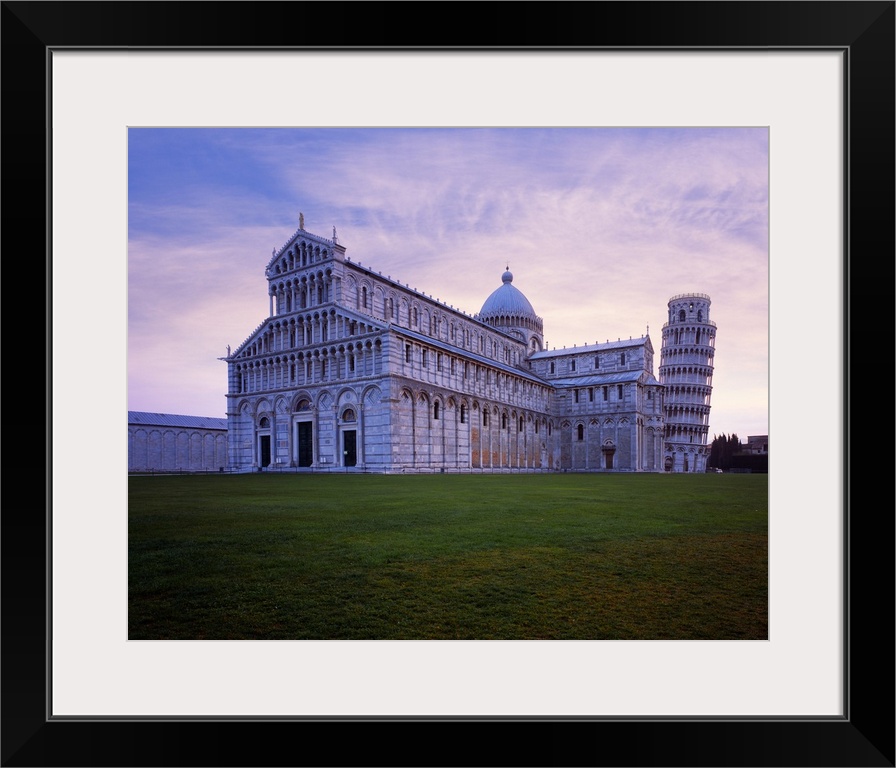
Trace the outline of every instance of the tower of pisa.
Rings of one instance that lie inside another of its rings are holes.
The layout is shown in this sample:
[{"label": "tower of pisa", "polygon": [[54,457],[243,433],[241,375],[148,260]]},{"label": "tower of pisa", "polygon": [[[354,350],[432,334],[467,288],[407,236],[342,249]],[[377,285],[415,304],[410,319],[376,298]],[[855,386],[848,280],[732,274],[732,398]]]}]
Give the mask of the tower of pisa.
[{"label": "tower of pisa", "polygon": [[710,448],[707,444],[716,332],[716,325],[710,319],[710,296],[698,293],[674,295],[668,302],[668,322],[663,326],[659,376],[659,382],[665,386],[664,403],[665,425],[664,450],[664,469],[668,472],[705,472]]}]

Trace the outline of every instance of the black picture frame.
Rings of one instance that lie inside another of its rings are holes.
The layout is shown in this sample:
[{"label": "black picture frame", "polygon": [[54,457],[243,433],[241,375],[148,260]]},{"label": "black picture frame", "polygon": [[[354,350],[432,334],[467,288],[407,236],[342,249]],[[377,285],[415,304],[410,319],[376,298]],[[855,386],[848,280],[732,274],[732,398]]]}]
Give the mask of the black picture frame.
[{"label": "black picture frame", "polygon": [[[48,717],[48,521],[52,500],[49,474],[40,470],[35,482],[46,490],[46,505],[38,510],[16,498],[3,515],[2,560],[2,766],[472,765],[765,766],[893,766],[896,759],[894,688],[894,508],[878,498],[892,499],[891,448],[880,436],[864,438],[869,393],[883,378],[882,413],[888,414],[892,354],[862,355],[863,342],[883,335],[889,343],[894,313],[894,2],[620,2],[420,3],[412,13],[432,19],[425,31],[407,32],[408,3],[166,2],[2,2],[3,203],[4,266],[13,269],[14,290],[24,280],[50,285],[49,210],[49,53],[60,48],[171,48],[212,49],[294,47],[353,48],[430,48],[650,50],[674,48],[721,49],[843,50],[847,98],[845,111],[844,246],[845,446],[806,446],[819,456],[820,471],[844,472],[845,653],[844,716],[837,718],[528,718],[366,718],[335,720],[89,719],[57,721]],[[65,372],[50,370],[49,302],[44,313],[47,373],[45,442],[52,442],[51,385],[64,383]],[[878,464],[868,462],[871,445]],[[34,465],[20,456],[13,464]],[[18,468],[11,484],[20,488]],[[876,432],[890,432],[878,422]]]}]

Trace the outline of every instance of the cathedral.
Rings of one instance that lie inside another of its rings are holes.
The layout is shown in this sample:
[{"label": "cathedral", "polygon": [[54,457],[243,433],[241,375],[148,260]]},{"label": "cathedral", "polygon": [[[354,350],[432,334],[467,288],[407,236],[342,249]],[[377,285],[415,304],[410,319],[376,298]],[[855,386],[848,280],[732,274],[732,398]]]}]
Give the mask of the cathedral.
[{"label": "cathedral", "polygon": [[544,348],[543,323],[507,269],[476,315],[470,315],[351,260],[334,232],[331,240],[306,231],[301,213],[298,229],[271,258],[266,268],[270,315],[227,358],[227,461],[231,470],[340,470],[390,473],[488,471],[705,472],[709,447],[707,443],[716,326],[710,319],[710,296],[694,292],[670,298],[656,377],[654,373],[654,349],[649,335],[557,350]]}]

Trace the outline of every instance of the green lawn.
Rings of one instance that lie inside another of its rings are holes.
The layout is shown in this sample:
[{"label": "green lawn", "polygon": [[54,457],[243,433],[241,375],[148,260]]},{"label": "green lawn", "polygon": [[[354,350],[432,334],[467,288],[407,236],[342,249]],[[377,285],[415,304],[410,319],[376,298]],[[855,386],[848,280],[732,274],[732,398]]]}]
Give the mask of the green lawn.
[{"label": "green lawn", "polygon": [[768,585],[768,475],[547,474],[529,475],[392,475],[269,474],[129,477],[129,639],[551,639],[767,639]]}]

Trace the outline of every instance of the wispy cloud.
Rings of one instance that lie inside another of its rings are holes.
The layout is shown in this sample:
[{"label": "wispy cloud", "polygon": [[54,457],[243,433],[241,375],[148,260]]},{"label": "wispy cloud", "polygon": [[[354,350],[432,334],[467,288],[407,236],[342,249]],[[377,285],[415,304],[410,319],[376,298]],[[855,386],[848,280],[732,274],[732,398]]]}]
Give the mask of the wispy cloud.
[{"label": "wispy cloud", "polygon": [[768,261],[768,143],[765,129],[139,129],[130,135],[129,222],[129,408],[223,416],[226,385],[225,366],[215,358],[242,341],[268,314],[264,265],[296,228],[301,210],[308,230],[330,237],[334,225],[351,258],[472,314],[498,284],[505,266],[544,320],[547,340],[558,347],[650,332],[658,350],[669,297],[688,290],[710,294],[719,335],[711,431],[750,434],[767,431]]}]

